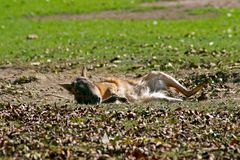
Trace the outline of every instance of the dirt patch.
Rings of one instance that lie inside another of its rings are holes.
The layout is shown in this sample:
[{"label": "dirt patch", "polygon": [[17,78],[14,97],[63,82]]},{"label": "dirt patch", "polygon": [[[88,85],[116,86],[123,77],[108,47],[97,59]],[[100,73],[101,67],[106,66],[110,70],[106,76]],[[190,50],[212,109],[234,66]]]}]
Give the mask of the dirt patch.
[{"label": "dirt patch", "polygon": [[139,7],[164,7],[161,9],[156,9],[145,11],[130,11],[126,10],[118,11],[105,11],[93,13],[85,14],[59,14],[44,16],[35,17],[33,18],[42,19],[77,19],[81,20],[90,19],[192,19],[217,16],[219,14],[215,13],[206,13],[198,15],[196,14],[191,14],[187,12],[189,9],[200,8],[209,6],[218,7],[226,7],[231,8],[240,7],[240,1],[236,0],[176,0],[174,1],[162,1],[151,3],[144,3]]},{"label": "dirt patch", "polygon": [[141,12],[121,11],[103,11],[98,13],[82,14],[58,14],[54,15],[37,17],[37,18],[42,20],[51,19],[65,19],[78,20],[97,19],[137,19],[141,20],[150,19],[193,19],[207,17],[213,17],[217,16],[217,13],[207,13],[199,15],[193,15],[188,13],[182,8],[173,8],[175,9],[163,10],[154,10]]},{"label": "dirt patch", "polygon": [[173,1],[169,0],[171,1],[161,1],[149,3],[143,3],[142,6],[153,7],[159,6],[164,7],[177,7],[194,8],[203,7],[207,6],[220,7],[226,7],[231,8],[240,7],[240,3],[239,0],[171,0]]},{"label": "dirt patch", "polygon": [[[183,82],[188,85],[200,80],[206,76],[213,76],[212,80],[217,83],[210,87],[205,91],[213,96],[210,99],[196,103],[192,103],[189,99],[185,102],[172,104],[168,103],[151,103],[138,105],[132,104],[89,106],[76,104],[63,99],[46,95],[49,94],[55,94],[72,98],[56,84],[67,81],[79,74],[79,69],[64,70],[60,73],[55,73],[51,72],[47,73],[42,72],[36,68],[7,66],[3,67],[0,66],[0,126],[1,148],[0,153],[1,159],[74,159],[79,156],[82,159],[197,159],[214,159],[219,156],[229,159],[239,159],[240,155],[240,143],[239,139],[240,127],[240,123],[239,119],[240,113],[239,109],[240,100],[235,100],[234,97],[239,98],[239,94],[231,93],[239,89],[240,79],[239,69],[236,73],[226,72],[210,73],[200,72],[204,76],[198,75],[197,71],[183,70],[174,75]],[[103,73],[99,74],[99,68],[91,74],[103,75]],[[234,86],[226,86],[231,83]],[[221,98],[213,99],[221,95]],[[177,155],[171,155],[177,151]],[[222,80],[222,84],[217,82]]]},{"label": "dirt patch", "polygon": [[[48,72],[50,73],[41,73],[38,69],[34,68],[20,67],[8,66],[10,67],[0,67],[0,103],[23,104],[27,103],[34,104],[51,104],[60,103],[73,102],[74,100],[73,96],[69,94],[66,90],[59,86],[59,83],[71,82],[75,78],[80,74],[80,69],[76,69],[66,70],[62,72],[58,73]],[[235,100],[239,101],[240,92],[239,88],[240,84],[240,74],[236,72],[230,73],[219,72],[215,73],[204,73],[193,71],[183,71],[176,74],[171,74],[175,77],[182,83],[186,86],[190,88],[195,84],[201,83],[201,81],[205,81],[205,79],[210,78],[213,83],[202,93],[190,98],[185,100],[189,101],[202,100],[209,101],[222,99],[227,100]],[[99,75],[91,79],[97,80],[101,79],[98,77],[106,75],[99,74],[99,71],[90,71],[90,73],[95,72],[91,75]],[[179,97],[179,94],[174,95]]]},{"label": "dirt patch", "polygon": [[[5,67],[1,67],[0,70],[0,87],[1,85],[0,94],[0,102],[3,103],[40,103],[55,103],[60,101],[73,100],[73,97],[70,95],[57,84],[62,83],[67,79],[71,79],[73,75],[77,75],[77,73],[73,74],[63,73],[65,74],[53,74],[55,73],[44,74],[39,72],[34,69],[28,68]],[[35,79],[32,82],[31,79]],[[19,81],[21,83],[15,83]]]}]

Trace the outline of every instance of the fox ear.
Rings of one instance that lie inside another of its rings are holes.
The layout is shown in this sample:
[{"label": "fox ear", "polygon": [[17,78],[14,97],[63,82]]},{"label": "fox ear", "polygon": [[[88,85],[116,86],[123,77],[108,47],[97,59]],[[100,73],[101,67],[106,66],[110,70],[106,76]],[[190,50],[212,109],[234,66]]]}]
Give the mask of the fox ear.
[{"label": "fox ear", "polygon": [[84,77],[88,78],[87,77],[87,69],[85,65],[83,65],[82,70],[81,76]]},{"label": "fox ear", "polygon": [[71,94],[73,90],[73,86],[70,84],[58,84],[67,90],[68,90]]}]

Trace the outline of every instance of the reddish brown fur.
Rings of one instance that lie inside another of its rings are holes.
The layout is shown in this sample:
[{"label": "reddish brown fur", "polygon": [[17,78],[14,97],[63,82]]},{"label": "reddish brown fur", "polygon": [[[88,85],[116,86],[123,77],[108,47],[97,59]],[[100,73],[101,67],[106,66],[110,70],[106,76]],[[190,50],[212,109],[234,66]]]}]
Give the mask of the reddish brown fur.
[{"label": "reddish brown fur", "polygon": [[[91,92],[95,94],[92,95],[98,95],[101,99],[100,103],[112,97],[117,97],[125,99],[130,102],[135,101],[144,101],[144,102],[153,100],[157,100],[162,99],[170,101],[183,101],[177,98],[169,97],[159,92],[162,90],[168,90],[173,87],[176,91],[181,93],[188,97],[189,97],[195,94],[200,90],[206,86],[206,82],[199,85],[193,89],[189,90],[182,85],[175,79],[169,75],[162,72],[157,71],[153,71],[135,80],[131,79],[126,79],[114,77],[106,78],[102,81],[96,82],[92,82],[88,79],[89,84],[92,83],[95,85],[95,89],[91,87]],[[70,88],[68,84],[68,87],[63,87],[74,93],[72,94],[79,92],[74,92],[74,88]],[[82,74],[86,81],[86,72],[83,68]]]}]

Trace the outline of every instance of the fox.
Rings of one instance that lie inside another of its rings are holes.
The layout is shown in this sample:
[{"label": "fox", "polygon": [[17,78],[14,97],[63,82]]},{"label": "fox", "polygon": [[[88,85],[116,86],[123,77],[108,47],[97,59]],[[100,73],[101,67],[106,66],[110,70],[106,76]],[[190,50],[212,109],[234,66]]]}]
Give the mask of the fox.
[{"label": "fox", "polygon": [[81,72],[81,76],[76,78],[72,83],[64,83],[58,84],[71,93],[73,94],[76,101],[81,104],[92,104],[111,103],[120,102],[124,103],[139,102],[148,102],[152,101],[163,100],[171,102],[182,102],[184,99],[171,97],[164,94],[164,91],[171,91],[171,88],[187,97],[189,97],[195,94],[207,86],[208,82],[204,82],[198,85],[194,89],[189,90],[173,77],[161,71],[152,71],[138,78],[132,79],[127,78],[109,77],[103,77],[102,80],[97,81],[93,81],[88,78],[87,74],[87,70],[84,65]]}]

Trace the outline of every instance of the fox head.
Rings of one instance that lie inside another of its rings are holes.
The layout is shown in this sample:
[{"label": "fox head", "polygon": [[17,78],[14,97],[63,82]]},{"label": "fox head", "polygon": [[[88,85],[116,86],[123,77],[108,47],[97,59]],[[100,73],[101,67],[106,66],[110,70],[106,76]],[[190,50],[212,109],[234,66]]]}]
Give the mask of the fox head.
[{"label": "fox head", "polygon": [[102,98],[99,90],[95,84],[87,77],[86,71],[86,67],[84,66],[82,70],[82,72],[81,76],[75,79],[72,83],[68,84],[59,84],[67,90],[72,94],[74,95],[76,101],[81,104],[99,104],[102,102]]}]

